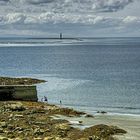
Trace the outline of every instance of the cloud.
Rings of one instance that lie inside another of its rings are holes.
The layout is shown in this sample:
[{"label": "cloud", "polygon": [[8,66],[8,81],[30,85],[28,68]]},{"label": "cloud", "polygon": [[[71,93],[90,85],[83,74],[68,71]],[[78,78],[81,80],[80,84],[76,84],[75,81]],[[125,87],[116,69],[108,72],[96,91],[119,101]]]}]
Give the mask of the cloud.
[{"label": "cloud", "polygon": [[0,16],[0,25],[8,25],[12,24],[25,25],[31,24],[29,25],[38,24],[39,26],[44,24],[45,25],[49,24],[49,23],[53,25],[58,24],[75,24],[88,25],[96,27],[105,28],[115,27],[124,26],[136,24],[139,25],[140,23],[140,17],[131,16],[123,17],[112,17],[95,15],[91,14],[87,15],[76,14],[78,15],[68,14],[63,14],[52,12],[44,12],[46,13],[41,13],[33,15],[32,14],[18,13],[9,13],[6,15]]},{"label": "cloud", "polygon": [[[0,16],[0,23],[5,25],[8,24],[45,24],[49,23],[56,24],[62,23],[75,24],[92,25],[106,24],[108,27],[108,24],[114,20],[116,20],[109,17],[98,16],[94,15],[80,15],[62,14],[51,12],[46,12],[44,13],[33,15],[21,13],[10,13],[6,15],[2,16]],[[116,22],[118,20],[117,18]]]},{"label": "cloud", "polygon": [[0,0],[0,5],[2,6],[6,4],[9,0]]},{"label": "cloud", "polygon": [[135,1],[133,0],[95,0],[95,1],[92,6],[94,10],[101,12],[115,12],[124,8],[129,4]]},{"label": "cloud", "polygon": [[[135,0],[85,0],[87,1],[83,0],[26,0],[28,3],[33,4],[45,4],[46,7],[46,3],[47,4],[55,9],[52,9],[58,11],[56,10],[62,9],[62,11],[67,11],[71,12],[80,11],[87,11],[85,10],[92,12],[94,11],[99,12],[114,12],[122,9],[128,5],[129,4],[133,2]],[[55,5],[52,5],[53,4]]]},{"label": "cloud", "polygon": [[123,22],[128,24],[133,23],[140,23],[140,18],[138,17],[132,16],[128,16],[124,18],[123,21]]},{"label": "cloud", "polygon": [[[118,15],[117,14],[117,11],[119,11],[123,9],[128,5],[136,1],[139,3],[139,1],[137,0],[0,0],[0,32],[3,28],[3,30],[26,30],[27,34],[28,30],[33,31],[38,30],[38,32],[44,32],[45,30],[49,30],[49,27],[51,27],[50,33],[53,29],[62,31],[63,27],[66,31],[68,29],[67,28],[76,30],[76,28],[82,30],[89,31],[89,32],[97,30],[110,30],[110,32],[115,30],[116,29],[125,29],[127,28],[135,30],[136,27],[140,27],[140,18],[137,16],[129,16],[129,15],[125,17],[120,16],[116,17],[110,16],[114,14]],[[65,25],[65,28],[62,26]],[[61,25],[61,29],[59,29],[60,27]]]},{"label": "cloud", "polygon": [[5,3],[9,1],[10,0],[0,0],[0,2],[5,2]]},{"label": "cloud", "polygon": [[6,12],[11,10],[17,12],[33,12],[31,13],[38,12],[47,12],[64,13],[78,13],[82,12],[84,13],[103,12],[115,12],[124,8],[129,4],[137,0],[85,0],[87,1],[83,0],[0,0],[0,2],[5,3],[7,3],[6,6],[2,7],[4,5],[0,5],[1,9]]},{"label": "cloud", "polygon": [[5,19],[5,24],[14,24],[12,23],[20,24],[21,23],[22,25],[27,17],[26,15],[19,13],[11,13],[7,14],[8,15],[4,18],[2,19]]}]

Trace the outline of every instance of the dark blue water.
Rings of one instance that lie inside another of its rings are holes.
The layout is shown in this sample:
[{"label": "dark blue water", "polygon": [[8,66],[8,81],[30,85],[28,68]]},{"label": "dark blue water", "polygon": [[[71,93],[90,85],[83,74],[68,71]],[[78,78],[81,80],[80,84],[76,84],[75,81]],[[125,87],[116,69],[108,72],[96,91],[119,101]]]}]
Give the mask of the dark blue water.
[{"label": "dark blue water", "polygon": [[40,100],[44,95],[48,96],[49,101],[50,103],[59,104],[59,101],[62,100],[63,105],[68,106],[87,111],[92,112],[99,110],[103,110],[116,113],[135,114],[140,114],[140,38],[100,38],[86,39],[70,40],[66,40],[58,41],[60,40],[38,39],[0,39],[0,75],[5,76],[25,76],[45,79],[49,82],[38,86],[38,96]]}]

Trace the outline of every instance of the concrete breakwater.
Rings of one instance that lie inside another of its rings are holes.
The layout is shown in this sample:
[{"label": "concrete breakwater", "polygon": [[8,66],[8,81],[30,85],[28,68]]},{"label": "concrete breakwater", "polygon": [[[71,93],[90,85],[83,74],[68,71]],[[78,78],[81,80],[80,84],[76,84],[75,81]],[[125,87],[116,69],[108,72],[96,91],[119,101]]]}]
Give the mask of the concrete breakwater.
[{"label": "concrete breakwater", "polygon": [[16,100],[29,101],[36,101],[38,100],[37,96],[37,92],[36,87],[34,84],[38,84],[43,82],[47,82],[45,80],[41,80],[33,78],[20,78],[4,77],[0,77],[0,101]]},{"label": "concrete breakwater", "polygon": [[12,100],[16,100],[31,101],[36,101],[38,100],[37,95],[37,93],[36,86],[32,85],[1,85],[0,88],[0,100],[3,101]]}]

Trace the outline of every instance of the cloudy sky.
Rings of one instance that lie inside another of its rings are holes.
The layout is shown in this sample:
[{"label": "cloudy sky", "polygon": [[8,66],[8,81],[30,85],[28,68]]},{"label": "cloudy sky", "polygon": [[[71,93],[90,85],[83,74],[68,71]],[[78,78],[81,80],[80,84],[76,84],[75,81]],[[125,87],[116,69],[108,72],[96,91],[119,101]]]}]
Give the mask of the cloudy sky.
[{"label": "cloudy sky", "polygon": [[81,37],[96,37],[119,36],[133,36],[131,37],[140,36],[140,0],[0,0],[0,37],[7,36],[16,36],[51,37],[55,37],[61,32],[67,36],[72,37],[70,36]]}]

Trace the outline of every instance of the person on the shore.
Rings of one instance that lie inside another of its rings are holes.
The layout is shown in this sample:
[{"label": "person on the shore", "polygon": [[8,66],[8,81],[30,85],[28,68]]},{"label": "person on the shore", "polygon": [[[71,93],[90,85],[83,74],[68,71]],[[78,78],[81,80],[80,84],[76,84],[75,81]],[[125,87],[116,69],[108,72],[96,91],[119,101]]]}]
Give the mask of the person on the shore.
[{"label": "person on the shore", "polygon": [[46,96],[44,96],[44,101],[47,102],[48,102],[48,100]]},{"label": "person on the shore", "polygon": [[62,101],[60,99],[60,105],[62,105]]},{"label": "person on the shore", "polygon": [[43,102],[43,98],[41,98],[41,102]]}]

